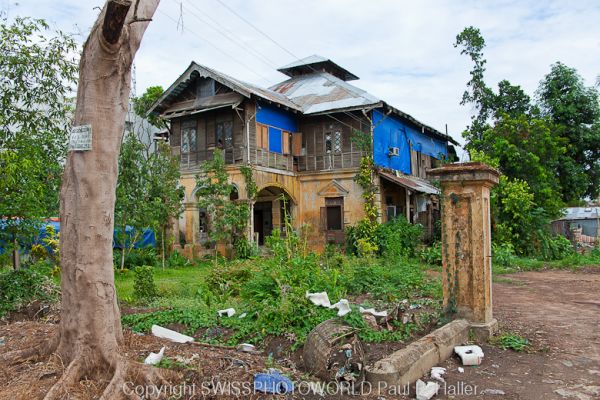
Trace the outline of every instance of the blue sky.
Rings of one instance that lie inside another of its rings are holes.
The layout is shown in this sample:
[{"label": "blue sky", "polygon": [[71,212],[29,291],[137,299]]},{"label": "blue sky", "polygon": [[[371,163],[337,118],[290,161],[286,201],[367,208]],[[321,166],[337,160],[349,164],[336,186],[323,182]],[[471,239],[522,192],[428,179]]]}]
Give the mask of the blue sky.
[{"label": "blue sky", "polygon": [[[441,131],[448,125],[449,133],[461,142],[460,133],[468,123],[471,110],[459,104],[471,67],[469,61],[452,46],[455,36],[466,26],[472,25],[480,28],[488,45],[484,54],[488,61],[486,79],[491,86],[503,78],[520,85],[531,95],[553,62],[559,61],[578,69],[588,85],[592,85],[600,72],[600,4],[597,0],[549,1],[510,0],[484,1],[317,0],[221,0],[284,47],[284,50],[246,24],[216,0],[162,0],[136,59],[137,92],[142,93],[147,86],[159,84],[167,88],[192,61],[213,67],[238,78],[267,87],[285,78],[276,68],[308,55],[319,54],[331,59],[362,78],[353,83]],[[44,18],[55,27],[77,34],[79,41],[83,41],[104,1],[97,0],[0,0],[0,7],[12,17],[17,15]]]}]

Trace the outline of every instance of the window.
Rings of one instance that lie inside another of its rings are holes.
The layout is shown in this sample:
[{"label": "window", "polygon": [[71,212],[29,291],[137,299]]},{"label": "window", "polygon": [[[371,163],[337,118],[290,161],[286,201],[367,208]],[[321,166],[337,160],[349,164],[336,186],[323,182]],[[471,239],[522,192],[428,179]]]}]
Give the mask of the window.
[{"label": "window", "polygon": [[192,153],[197,151],[197,142],[196,121],[191,120],[189,121],[185,121],[182,123],[181,136],[181,154],[187,154]]},{"label": "window", "polygon": [[341,153],[342,147],[342,139],[341,130],[337,129],[332,132],[327,132],[325,135],[325,153],[329,154],[334,153]]},{"label": "window", "polygon": [[216,146],[219,148],[233,148],[233,123],[230,119],[229,121],[217,121],[216,124],[215,138],[216,142]]},{"label": "window", "polygon": [[328,231],[343,231],[343,197],[338,197],[336,198],[325,198],[325,207],[321,207],[322,229]]}]

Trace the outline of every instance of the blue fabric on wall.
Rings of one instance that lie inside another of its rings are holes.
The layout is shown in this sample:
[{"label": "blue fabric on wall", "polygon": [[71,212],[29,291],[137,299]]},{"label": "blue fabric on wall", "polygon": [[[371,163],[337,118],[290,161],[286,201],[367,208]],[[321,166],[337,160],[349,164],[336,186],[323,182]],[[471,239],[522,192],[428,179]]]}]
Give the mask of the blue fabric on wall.
[{"label": "blue fabric on wall", "polygon": [[440,154],[447,158],[447,142],[443,142],[439,140],[413,129],[408,128],[407,131],[408,140],[410,141],[414,150],[438,159],[441,159]]},{"label": "blue fabric on wall", "polygon": [[282,131],[279,129],[271,127],[268,128],[269,132],[269,151],[273,152],[282,153]]},{"label": "blue fabric on wall", "polygon": [[[372,116],[373,123],[375,127],[373,135],[374,155],[374,161],[375,165],[400,171],[406,174],[411,174],[410,154],[405,126],[399,121],[391,117],[385,117],[383,113],[378,110],[374,110]],[[390,156],[389,151],[390,147],[399,147],[399,156]]]},{"label": "blue fabric on wall", "polygon": [[260,103],[257,103],[257,107],[256,122],[291,132],[297,132],[297,123],[294,115],[279,108]]}]

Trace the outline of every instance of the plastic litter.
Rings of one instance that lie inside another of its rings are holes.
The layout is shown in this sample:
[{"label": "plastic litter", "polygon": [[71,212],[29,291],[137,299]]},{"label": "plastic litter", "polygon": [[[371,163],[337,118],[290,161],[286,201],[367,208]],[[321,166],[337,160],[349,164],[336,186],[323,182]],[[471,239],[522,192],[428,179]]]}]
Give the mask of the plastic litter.
[{"label": "plastic litter", "polygon": [[306,298],[307,298],[314,304],[320,306],[331,308],[331,304],[327,294],[326,292],[310,293],[307,290],[306,294]]},{"label": "plastic litter", "polygon": [[426,383],[419,379],[416,383],[416,400],[428,400],[432,398],[432,397],[436,395],[440,387],[438,383],[434,382],[428,382]]},{"label": "plastic litter", "polygon": [[157,337],[167,339],[177,343],[182,343],[193,342],[195,338],[188,336],[184,335],[172,330],[167,329],[157,325],[153,325],[151,329],[152,334]]},{"label": "plastic litter", "polygon": [[219,317],[225,316],[230,317],[232,317],[236,312],[234,308],[226,308],[228,309],[219,310],[218,313]]},{"label": "plastic litter", "polygon": [[245,318],[247,316],[247,312],[246,314],[245,312],[241,314],[237,317],[240,319]]},{"label": "plastic litter", "polygon": [[281,375],[280,371],[273,369],[269,369],[267,373],[258,373],[254,375],[254,387],[255,391],[259,391],[264,393],[283,394],[293,392],[294,388],[294,384],[288,377]]},{"label": "plastic litter", "polygon": [[370,314],[376,317],[387,317],[388,314],[386,310],[382,311],[377,311],[373,308],[370,308],[366,309],[361,306],[359,309],[360,313]]},{"label": "plastic litter", "polygon": [[460,373],[464,373],[464,368],[460,367],[458,367],[458,372]]},{"label": "plastic litter", "polygon": [[340,301],[330,306],[331,309],[335,308],[339,309],[337,315],[341,317],[347,314],[352,311],[351,310],[350,305],[347,299],[341,299]]},{"label": "plastic litter", "polygon": [[153,365],[155,365],[159,363],[163,358],[165,349],[164,345],[158,353],[154,353],[152,352],[148,355],[144,361],[144,364]]},{"label": "plastic litter", "polygon": [[236,349],[239,351],[244,352],[252,352],[256,351],[256,349],[254,345],[246,343],[241,343],[243,344],[239,344]]},{"label": "plastic litter", "polygon": [[432,379],[442,382],[446,382],[443,376],[446,372],[446,368],[440,367],[433,367],[431,370],[430,374]]},{"label": "plastic litter", "polygon": [[459,356],[461,358],[463,365],[467,366],[474,365],[480,365],[484,357],[483,351],[480,346],[472,345],[467,346],[457,346],[453,349]]}]

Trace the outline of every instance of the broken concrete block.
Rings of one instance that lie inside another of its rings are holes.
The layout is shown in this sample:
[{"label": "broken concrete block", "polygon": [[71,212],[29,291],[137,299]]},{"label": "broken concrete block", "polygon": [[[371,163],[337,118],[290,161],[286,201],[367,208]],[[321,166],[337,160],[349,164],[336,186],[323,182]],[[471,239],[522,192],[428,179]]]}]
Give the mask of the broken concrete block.
[{"label": "broken concrete block", "polygon": [[188,336],[184,335],[177,332],[157,325],[153,325],[151,329],[152,334],[157,337],[167,339],[177,343],[182,343],[193,342],[195,338]]},{"label": "broken concrete block", "polygon": [[439,389],[439,384],[435,382],[428,382],[426,383],[419,379],[416,383],[416,400],[428,400],[432,398],[432,397],[436,395]]},{"label": "broken concrete block", "polygon": [[312,303],[316,305],[330,308],[331,304],[327,294],[328,293],[324,292],[312,293],[306,292],[306,298],[308,298]]},{"label": "broken concrete block", "polygon": [[483,359],[484,355],[483,351],[482,351],[481,347],[474,345],[468,346],[457,346],[453,349],[459,356],[463,364],[467,366],[472,365],[480,365]]}]

